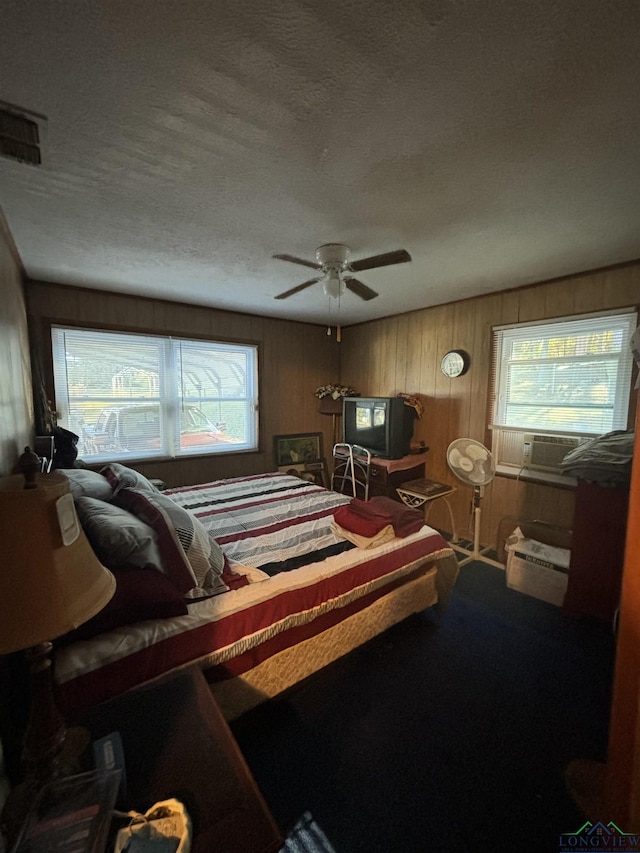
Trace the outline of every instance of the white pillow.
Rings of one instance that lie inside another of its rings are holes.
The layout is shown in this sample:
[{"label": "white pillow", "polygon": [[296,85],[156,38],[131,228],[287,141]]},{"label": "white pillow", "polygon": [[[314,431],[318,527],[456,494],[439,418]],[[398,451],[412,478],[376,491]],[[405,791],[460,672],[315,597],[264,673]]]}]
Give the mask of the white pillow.
[{"label": "white pillow", "polygon": [[142,474],[135,470],[118,463],[111,463],[101,469],[100,473],[110,484],[112,488],[114,497],[124,488],[133,488],[144,491],[158,493],[158,489]]}]

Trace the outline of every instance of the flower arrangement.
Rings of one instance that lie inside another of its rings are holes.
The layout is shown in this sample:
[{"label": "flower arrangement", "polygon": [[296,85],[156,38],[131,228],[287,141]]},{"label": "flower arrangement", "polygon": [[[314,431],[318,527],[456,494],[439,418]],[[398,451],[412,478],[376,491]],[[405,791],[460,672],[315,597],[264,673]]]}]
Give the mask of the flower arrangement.
[{"label": "flower arrangement", "polygon": [[314,392],[314,396],[320,399],[330,396],[332,399],[337,400],[343,397],[357,395],[356,391],[350,387],[336,384],[329,384],[318,387]]}]

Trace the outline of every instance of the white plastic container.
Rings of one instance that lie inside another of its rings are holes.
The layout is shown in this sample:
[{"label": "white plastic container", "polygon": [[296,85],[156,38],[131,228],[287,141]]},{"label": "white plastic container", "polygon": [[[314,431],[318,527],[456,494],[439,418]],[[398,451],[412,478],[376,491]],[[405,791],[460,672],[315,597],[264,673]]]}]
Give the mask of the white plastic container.
[{"label": "white plastic container", "polygon": [[562,606],[567,588],[571,550],[546,544],[537,540],[525,537],[520,527],[517,527],[506,541],[505,548],[508,554],[506,568],[506,579],[508,587],[528,595],[558,606]]}]

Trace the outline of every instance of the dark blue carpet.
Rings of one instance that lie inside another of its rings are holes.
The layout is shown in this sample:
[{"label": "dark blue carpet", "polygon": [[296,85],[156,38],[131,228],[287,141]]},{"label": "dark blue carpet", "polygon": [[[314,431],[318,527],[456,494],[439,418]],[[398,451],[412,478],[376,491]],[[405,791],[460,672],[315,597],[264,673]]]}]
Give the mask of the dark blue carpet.
[{"label": "dark blue carpet", "polygon": [[478,562],[463,567],[448,610],[441,617],[430,610],[411,618],[232,724],[233,732],[276,819],[285,833],[307,809],[314,815],[338,853],[415,853],[443,851],[557,851],[559,833],[578,830],[583,821],[564,788],[562,771],[573,758],[605,759],[614,645],[609,628],[565,615],[560,609],[506,588],[503,571]]}]

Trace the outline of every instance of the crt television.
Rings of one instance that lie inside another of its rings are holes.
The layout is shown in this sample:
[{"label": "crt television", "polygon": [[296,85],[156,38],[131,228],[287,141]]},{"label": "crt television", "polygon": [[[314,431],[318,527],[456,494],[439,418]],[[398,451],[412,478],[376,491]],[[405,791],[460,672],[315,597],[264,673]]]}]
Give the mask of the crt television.
[{"label": "crt television", "polygon": [[412,407],[405,405],[403,398],[395,397],[344,397],[343,402],[343,434],[345,443],[358,445],[370,451],[373,456],[389,459],[401,458],[409,453],[413,430],[414,411]]}]

